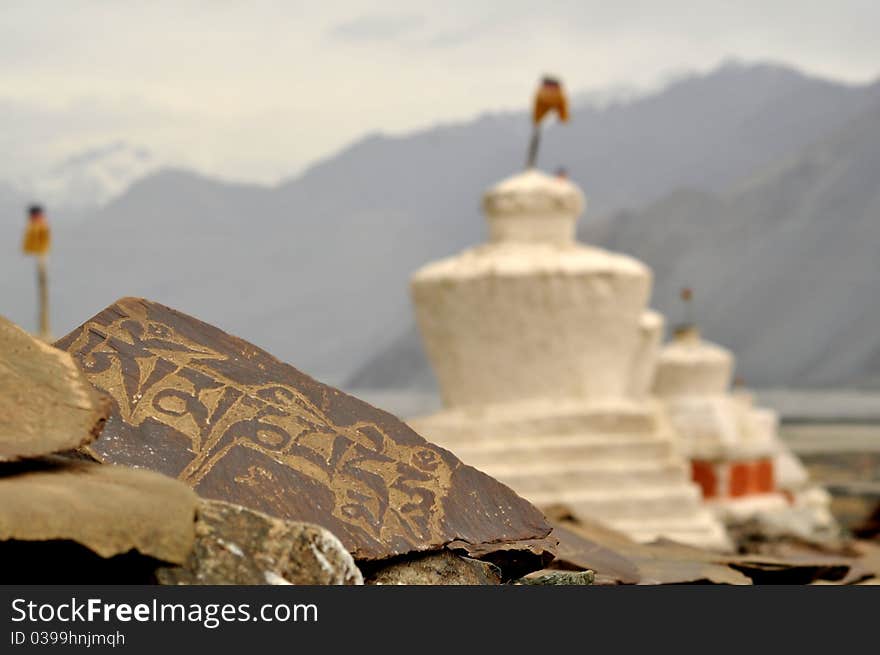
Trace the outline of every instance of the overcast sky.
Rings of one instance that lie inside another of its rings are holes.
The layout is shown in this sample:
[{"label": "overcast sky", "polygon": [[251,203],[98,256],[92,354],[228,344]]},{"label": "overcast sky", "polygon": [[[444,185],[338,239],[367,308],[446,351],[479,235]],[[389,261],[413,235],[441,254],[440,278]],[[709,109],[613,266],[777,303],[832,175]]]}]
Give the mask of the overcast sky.
[{"label": "overcast sky", "polygon": [[618,85],[647,87],[682,71],[710,69],[730,55],[746,60],[769,59],[794,64],[806,71],[853,82],[865,82],[880,75],[880,2],[869,0],[813,2],[809,0],[595,1],[477,0],[411,1],[177,0],[143,2],[107,0],[4,0],[0,31],[0,143],[3,153],[0,175],[42,166],[69,153],[119,139],[148,147],[162,157],[230,178],[273,181],[371,131],[399,133],[445,121],[466,119],[487,110],[526,107],[538,77],[543,71],[558,73],[572,92]]}]

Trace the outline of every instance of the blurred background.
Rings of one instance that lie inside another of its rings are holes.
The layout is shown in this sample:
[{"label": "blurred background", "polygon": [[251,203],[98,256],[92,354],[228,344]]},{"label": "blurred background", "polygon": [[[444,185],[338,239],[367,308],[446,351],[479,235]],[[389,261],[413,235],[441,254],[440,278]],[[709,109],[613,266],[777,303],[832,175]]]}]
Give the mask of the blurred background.
[{"label": "blurred background", "polygon": [[28,329],[37,330],[37,297],[33,263],[19,251],[28,204],[41,203],[54,233],[49,267],[52,328],[58,338],[121,296],[142,296],[175,307],[249,340],[320,379],[353,390],[403,415],[434,405],[434,380],[422,353],[408,299],[407,278],[419,265],[482,241],[486,230],[478,204],[484,188],[521,168],[530,129],[528,109],[535,83],[544,72],[561,76],[572,100],[572,123],[547,129],[538,164],[547,171],[562,167],[587,193],[590,205],[580,225],[581,240],[635,255],[655,269],[654,305],[674,323],[681,318],[680,288],[694,289],[693,315],[707,337],[732,349],[738,356],[738,375],[784,416],[788,435],[806,456],[833,438],[863,479],[875,478],[880,410],[880,62],[880,4],[865,1],[529,2],[516,0],[371,2],[213,1],[122,3],[82,0],[62,2],[5,2],[0,39],[0,312]]}]

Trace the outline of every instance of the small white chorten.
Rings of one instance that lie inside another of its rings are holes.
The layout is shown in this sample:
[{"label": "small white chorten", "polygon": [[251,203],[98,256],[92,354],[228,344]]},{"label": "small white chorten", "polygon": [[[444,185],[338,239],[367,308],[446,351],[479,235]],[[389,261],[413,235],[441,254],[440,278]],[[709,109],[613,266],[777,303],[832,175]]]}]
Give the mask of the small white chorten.
[{"label": "small white chorten", "polygon": [[824,490],[810,485],[805,469],[778,436],[778,417],[772,410],[754,407],[752,395],[742,390],[729,391],[735,359],[729,351],[702,339],[697,327],[689,326],[677,331],[673,339],[660,353],[653,390],[666,403],[669,415],[678,433],[682,435],[685,452],[691,460],[692,477],[700,486],[707,503],[723,521],[733,523],[757,517],[806,536],[833,529],[834,523],[828,506],[830,498]]},{"label": "small white chorten", "polygon": [[579,515],[603,521],[643,542],[662,536],[697,545],[726,548],[728,541],[723,527],[702,504],[699,488],[690,481],[690,469],[659,402],[648,396],[663,326],[662,316],[646,309],[653,279],[649,268],[634,259],[575,242],[575,224],[586,203],[582,192],[568,180],[531,170],[503,181],[485,194],[483,205],[489,224],[490,242],[450,258],[429,264],[413,275],[411,290],[423,342],[441,387],[444,409],[437,414],[409,421],[422,435],[454,451],[461,459],[498,478],[541,507],[562,502]]}]

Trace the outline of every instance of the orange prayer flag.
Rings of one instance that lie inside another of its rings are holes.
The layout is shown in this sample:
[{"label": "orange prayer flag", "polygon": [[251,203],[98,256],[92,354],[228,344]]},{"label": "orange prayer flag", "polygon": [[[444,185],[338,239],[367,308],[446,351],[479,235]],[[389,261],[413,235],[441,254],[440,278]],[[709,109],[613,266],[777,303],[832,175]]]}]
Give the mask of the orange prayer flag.
[{"label": "orange prayer flag", "polygon": [[568,121],[568,102],[561,84],[557,79],[550,77],[544,77],[536,93],[533,112],[533,123],[538,124],[549,112],[556,112],[560,120],[564,122]]},{"label": "orange prayer flag", "polygon": [[36,206],[30,208],[28,222],[25,231],[22,247],[24,253],[30,255],[44,255],[49,252],[51,245],[51,239],[49,226],[41,208]]}]

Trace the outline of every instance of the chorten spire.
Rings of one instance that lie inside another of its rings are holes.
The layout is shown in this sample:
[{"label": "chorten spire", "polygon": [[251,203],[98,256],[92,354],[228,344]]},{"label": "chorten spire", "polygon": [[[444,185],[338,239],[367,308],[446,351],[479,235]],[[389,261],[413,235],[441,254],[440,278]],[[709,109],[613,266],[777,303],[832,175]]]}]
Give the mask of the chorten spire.
[{"label": "chorten spire", "polygon": [[544,76],[535,95],[532,116],[533,129],[526,162],[526,169],[533,169],[536,165],[541,133],[541,122],[547,114],[555,113],[561,122],[567,122],[569,117],[568,108],[568,101],[561,83],[558,78],[551,76]]},{"label": "chorten spire", "polygon": [[683,321],[673,328],[673,336],[676,341],[699,341],[700,337],[700,331],[694,317],[693,306],[693,290],[689,287],[683,287],[680,292],[680,297],[683,309]]}]

